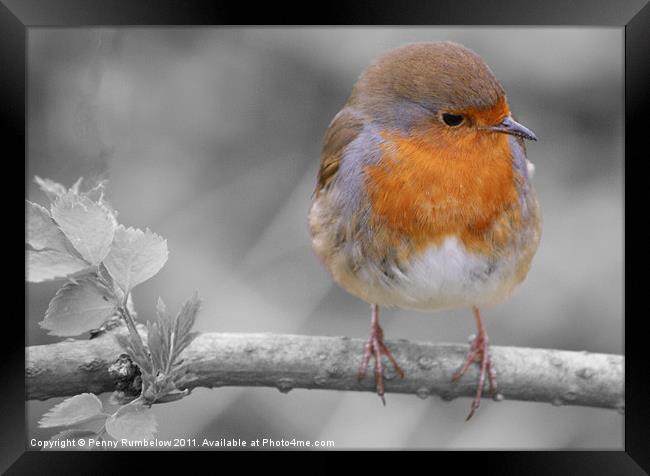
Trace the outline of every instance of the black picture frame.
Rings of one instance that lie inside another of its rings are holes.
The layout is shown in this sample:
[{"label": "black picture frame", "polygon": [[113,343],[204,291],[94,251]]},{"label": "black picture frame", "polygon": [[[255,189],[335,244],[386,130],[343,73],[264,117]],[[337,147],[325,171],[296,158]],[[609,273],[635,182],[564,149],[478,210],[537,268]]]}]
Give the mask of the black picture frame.
[{"label": "black picture frame", "polygon": [[[303,25],[363,24],[368,25],[417,25],[618,26],[625,30],[625,302],[626,407],[624,451],[497,452],[437,453],[429,459],[426,467],[431,471],[441,470],[448,464],[463,474],[473,465],[482,472],[519,475],[554,474],[590,475],[605,474],[647,474],[650,470],[650,406],[646,349],[648,341],[644,325],[647,318],[640,305],[646,291],[644,273],[634,275],[634,268],[643,266],[646,259],[641,246],[647,246],[647,239],[635,224],[645,222],[642,211],[644,186],[634,183],[649,176],[639,170],[650,157],[642,149],[650,129],[646,108],[650,94],[650,9],[647,0],[457,0],[372,2],[362,1],[338,5],[328,2],[319,8],[305,4],[303,18],[290,18],[297,11],[295,6],[264,2],[254,5],[234,2],[166,0],[0,0],[0,88],[5,149],[5,168],[22,154],[26,162],[26,36],[28,28],[46,26],[220,25],[286,24],[289,19]],[[125,459],[124,452],[102,452],[82,453],[26,451],[24,374],[25,340],[3,339],[2,375],[4,384],[0,395],[0,470],[8,474],[113,473],[129,470],[144,471],[146,461],[154,458],[165,463],[169,458],[159,452],[137,453],[139,463],[134,466],[134,458]],[[2,208],[18,211],[17,194],[6,191],[6,197],[12,203]],[[14,318],[15,336],[24,331],[24,322]],[[5,319],[4,330],[9,335],[11,324]],[[9,178],[4,180],[16,187],[18,182]],[[24,192],[26,197],[28,180],[25,173]],[[175,453],[183,458],[187,453]],[[15,265],[24,269],[24,263]]]}]

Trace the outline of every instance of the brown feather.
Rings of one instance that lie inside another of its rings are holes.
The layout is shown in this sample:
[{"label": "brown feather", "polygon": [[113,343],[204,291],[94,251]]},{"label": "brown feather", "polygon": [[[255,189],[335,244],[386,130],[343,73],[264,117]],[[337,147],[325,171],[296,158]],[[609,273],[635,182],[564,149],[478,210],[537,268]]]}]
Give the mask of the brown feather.
[{"label": "brown feather", "polygon": [[358,135],[361,131],[363,127],[363,122],[361,118],[346,108],[343,108],[336,116],[331,123],[326,132],[324,139],[324,144],[321,156],[321,162],[317,180],[317,185],[314,194],[318,193],[329,186],[338,173],[341,159],[346,148]]}]

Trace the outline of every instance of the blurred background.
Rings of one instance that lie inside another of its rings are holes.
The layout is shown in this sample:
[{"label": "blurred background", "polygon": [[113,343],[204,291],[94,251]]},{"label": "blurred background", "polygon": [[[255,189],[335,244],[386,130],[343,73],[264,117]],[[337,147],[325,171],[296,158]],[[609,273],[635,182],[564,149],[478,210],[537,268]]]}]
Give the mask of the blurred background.
[{"label": "blurred background", "polygon": [[[197,289],[205,303],[196,323],[199,331],[288,333],[366,338],[370,323],[368,306],[336,286],[311,250],[306,220],[326,127],[345,102],[357,77],[374,58],[388,49],[413,41],[454,40],[476,51],[488,63],[506,89],[513,113],[540,138],[528,146],[529,159],[536,164],[535,184],[544,213],[543,239],[528,277],[510,301],[484,313],[492,344],[612,353],[623,353],[623,30],[619,28],[163,28],[74,29],[30,28],[28,32],[28,173],[71,185],[80,176],[91,181],[108,179],[109,198],[124,225],[149,228],[167,238],[171,257],[160,273],[133,292],[140,320],[152,318],[158,295],[174,310]],[[286,395],[273,388],[196,389],[188,399],[155,407],[160,437],[335,440],[336,448],[544,449],[623,449],[623,416],[615,411],[534,403],[484,400],[480,411],[466,424],[470,400],[420,399],[413,395],[388,394],[386,407],[371,393],[295,390]],[[475,327],[469,309],[429,315],[400,310],[384,310],[381,321],[388,339],[465,343]],[[59,283],[29,284],[28,345],[56,342],[38,326]],[[39,417],[61,399],[27,403],[28,438],[49,438],[55,431],[36,428]],[[29,199],[46,204],[44,195],[31,183]]]}]

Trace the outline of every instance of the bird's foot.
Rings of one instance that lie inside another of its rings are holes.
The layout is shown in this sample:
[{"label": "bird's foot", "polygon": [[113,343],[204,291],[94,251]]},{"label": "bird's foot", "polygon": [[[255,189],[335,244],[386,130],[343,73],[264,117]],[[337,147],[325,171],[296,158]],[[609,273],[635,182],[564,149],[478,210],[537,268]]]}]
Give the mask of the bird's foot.
[{"label": "bird's foot", "polygon": [[384,381],[382,359],[382,355],[386,356],[393,366],[397,374],[404,379],[404,373],[392,354],[383,342],[383,331],[378,322],[378,310],[377,306],[373,306],[373,316],[370,334],[367,342],[365,346],[362,363],[358,370],[357,377],[360,382],[365,377],[371,356],[374,357],[374,372],[376,391],[385,406],[384,389]]},{"label": "bird's foot", "polygon": [[482,322],[478,309],[474,308],[474,313],[477,321],[478,333],[471,345],[471,348],[461,369],[452,376],[452,382],[457,382],[466,372],[472,363],[478,362],[480,366],[480,371],[476,395],[472,403],[470,412],[465,421],[470,419],[479,407],[484,385],[486,374],[489,382],[490,394],[495,395],[497,390],[496,373],[493,367],[489,353],[489,339]]}]

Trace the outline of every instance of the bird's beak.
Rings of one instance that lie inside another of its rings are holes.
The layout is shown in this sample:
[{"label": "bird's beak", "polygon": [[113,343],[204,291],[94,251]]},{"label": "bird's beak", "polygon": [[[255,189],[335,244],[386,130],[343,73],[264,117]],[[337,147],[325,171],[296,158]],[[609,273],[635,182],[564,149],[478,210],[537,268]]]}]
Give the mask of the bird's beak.
[{"label": "bird's beak", "polygon": [[504,133],[520,137],[526,139],[536,141],[537,139],[536,135],[529,129],[515,121],[511,116],[507,116],[502,122],[497,125],[493,126],[487,127],[487,129],[492,131]]}]

